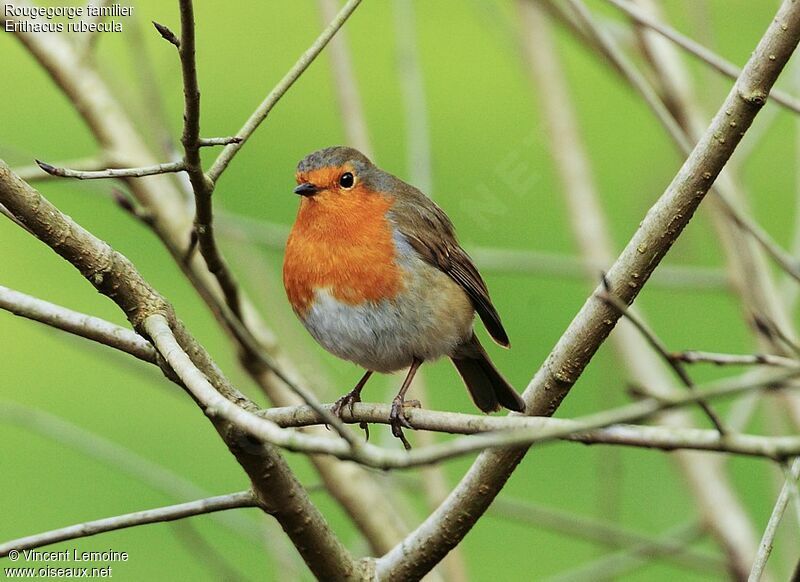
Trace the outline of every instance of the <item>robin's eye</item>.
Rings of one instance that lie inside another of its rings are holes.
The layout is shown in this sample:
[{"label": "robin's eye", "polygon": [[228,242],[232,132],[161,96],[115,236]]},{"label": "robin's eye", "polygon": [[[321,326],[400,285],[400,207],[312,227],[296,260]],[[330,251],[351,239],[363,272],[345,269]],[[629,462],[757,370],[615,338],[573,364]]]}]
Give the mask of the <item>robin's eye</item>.
[{"label": "robin's eye", "polygon": [[353,187],[354,183],[354,177],[352,173],[346,171],[339,179],[339,184],[342,188],[349,189]]}]

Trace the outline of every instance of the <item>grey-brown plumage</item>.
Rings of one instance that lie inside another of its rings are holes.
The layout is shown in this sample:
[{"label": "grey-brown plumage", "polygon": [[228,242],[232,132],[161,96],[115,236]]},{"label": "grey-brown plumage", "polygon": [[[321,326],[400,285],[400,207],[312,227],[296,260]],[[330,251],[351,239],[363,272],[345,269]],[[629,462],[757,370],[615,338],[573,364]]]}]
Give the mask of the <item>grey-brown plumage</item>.
[{"label": "grey-brown plumage", "polygon": [[[492,303],[487,286],[466,251],[458,243],[452,223],[444,211],[422,192],[399,179],[376,168],[382,175],[380,180],[396,197],[391,213],[392,220],[405,238],[423,260],[449,276],[467,295],[490,335],[500,346],[509,347],[510,342],[499,315]],[[514,411],[523,412],[526,406],[516,391],[495,367],[474,333],[451,354],[452,361],[465,383],[475,404],[484,412],[496,411],[502,406]]]},{"label": "grey-brown plumage", "polygon": [[473,332],[474,316],[476,310],[492,338],[506,348],[510,342],[485,284],[467,253],[459,245],[451,221],[435,203],[415,188],[376,167],[361,153],[346,147],[331,147],[312,153],[298,164],[296,193],[303,196],[297,220],[288,241],[284,267],[284,281],[291,304],[313,337],[329,352],[364,367],[368,373],[349,394],[337,401],[334,410],[340,412],[343,406],[360,401],[360,392],[372,371],[391,372],[408,367],[409,372],[392,404],[390,419],[393,433],[408,447],[401,428],[410,426],[403,412],[405,394],[420,364],[446,356],[451,358],[477,406],[486,413],[502,407],[521,412],[526,407],[517,393],[496,369]]}]

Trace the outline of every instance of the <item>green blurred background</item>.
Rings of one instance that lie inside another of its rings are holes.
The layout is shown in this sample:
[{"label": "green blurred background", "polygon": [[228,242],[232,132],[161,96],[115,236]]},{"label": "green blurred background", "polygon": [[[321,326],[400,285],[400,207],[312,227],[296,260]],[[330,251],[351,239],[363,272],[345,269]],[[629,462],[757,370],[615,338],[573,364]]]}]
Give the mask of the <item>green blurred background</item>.
[{"label": "green blurred background", "polygon": [[[191,494],[172,496],[112,464],[75,449],[64,434],[51,439],[12,420],[23,414],[8,402],[56,415],[184,478],[212,495],[247,488],[247,479],[196,405],[155,371],[110,350],[0,312],[0,541],[87,520],[192,499]],[[515,4],[498,0],[414,2],[432,151],[432,194],[451,216],[465,246],[576,253],[560,186],[553,172],[536,93],[521,52]],[[532,451],[507,485],[501,496],[608,521],[655,536],[698,518],[694,503],[669,454],[561,443]],[[681,158],[644,104],[607,67],[559,27],[556,32],[599,190],[620,249],[680,166]],[[196,2],[203,136],[232,135],[322,28],[317,2],[300,0],[291,2]],[[307,152],[345,141],[327,56],[324,52],[279,104],[222,177],[213,200],[218,210],[290,225],[298,203],[292,192],[294,166]],[[51,547],[127,551],[131,559],[114,565],[114,577],[122,580],[221,579],[222,569],[202,556],[224,555],[238,579],[275,580],[310,577],[269,519],[255,510],[240,510],[232,525],[207,516],[192,519],[190,527],[216,551],[202,551],[186,526],[159,524],[88,538]],[[258,399],[258,391],[238,367],[229,343],[153,235],[112,203],[110,182],[43,182],[41,192],[85,227],[124,253],[175,306],[181,317],[243,391]],[[5,114],[0,121],[0,156],[12,164],[29,165],[35,157],[51,162],[93,156],[95,142],[72,106],[11,34],[0,35],[1,82]],[[365,0],[345,28],[377,163],[399,176],[409,178],[404,109],[397,64],[396,22],[392,2]],[[590,284],[583,279],[484,271],[514,346],[509,352],[490,348],[493,359],[517,387],[525,386],[586,297]],[[482,519],[461,545],[471,579],[540,580],[600,557],[612,549],[492,514]],[[669,348],[751,352],[755,349],[734,296],[725,288],[698,290],[649,286],[638,301]],[[280,283],[281,252],[225,239],[222,245],[239,277],[288,350],[312,377],[319,365],[339,386],[320,396],[328,402],[349,389],[361,374],[354,366],[334,360],[311,341],[289,310]],[[125,325],[119,311],[58,257],[8,220],[0,220],[0,284]],[[738,172],[758,219],[785,245],[791,240],[795,218],[795,121],[770,104],[755,128],[770,131]],[[665,0],[662,4],[671,23],[737,63],[744,63],[772,17],[778,2],[741,0]],[[149,27],[152,19],[179,30],[177,2],[136,1],[135,11],[174,135],[179,133],[182,108],[181,78],[176,52]],[[626,402],[627,378],[609,346],[603,347],[557,414],[568,418]],[[97,63],[130,113],[140,120],[151,116],[141,105],[143,88],[129,38],[134,24],[126,18],[124,33],[101,34],[97,50]],[[777,471],[763,461],[736,458],[728,462],[732,477],[760,533],[776,497]],[[701,211],[666,259],[671,264],[719,267],[723,261],[707,215]],[[476,412],[452,367],[446,362],[427,366],[428,408]],[[367,548],[324,489],[310,493],[345,542],[358,554]],[[724,572],[698,573],[655,561],[627,575],[630,580],[721,579]],[[731,84],[688,60],[708,112],[715,111]],[[375,379],[366,392],[367,400],[387,400],[402,378],[395,376]],[[303,482],[312,487],[320,481],[302,456],[288,455]],[[472,459],[444,464],[448,480],[455,485]],[[796,556],[780,545],[771,561],[784,572]],[[424,517],[424,505],[412,489],[409,521],[415,524]],[[395,446],[385,427],[372,430],[375,441]],[[722,374],[702,367],[693,373],[699,381]],[[601,2],[589,3],[607,18],[620,19]],[[750,429],[758,432],[766,420],[757,417]],[[791,89],[790,70],[778,84]],[[697,547],[717,549],[703,540]]]}]

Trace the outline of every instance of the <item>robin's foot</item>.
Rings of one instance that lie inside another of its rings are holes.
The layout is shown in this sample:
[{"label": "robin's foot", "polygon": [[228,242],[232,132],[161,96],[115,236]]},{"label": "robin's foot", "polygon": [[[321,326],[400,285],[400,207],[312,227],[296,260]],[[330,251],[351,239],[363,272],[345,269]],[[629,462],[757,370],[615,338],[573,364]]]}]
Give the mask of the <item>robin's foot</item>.
[{"label": "robin's foot", "polygon": [[[342,419],[342,410],[347,406],[351,415],[353,414],[353,407],[355,403],[361,402],[360,393],[361,391],[360,386],[340,398],[335,402],[331,410],[333,414]],[[365,431],[365,440],[369,441],[369,428],[367,422],[360,422],[359,427]]]},{"label": "robin's foot", "polygon": [[410,450],[412,448],[409,442],[406,438],[402,430],[403,427],[413,429],[412,425],[408,422],[404,411],[406,407],[410,407],[421,408],[419,400],[414,400],[404,401],[399,395],[393,399],[389,420],[393,436],[401,440],[406,450]]}]

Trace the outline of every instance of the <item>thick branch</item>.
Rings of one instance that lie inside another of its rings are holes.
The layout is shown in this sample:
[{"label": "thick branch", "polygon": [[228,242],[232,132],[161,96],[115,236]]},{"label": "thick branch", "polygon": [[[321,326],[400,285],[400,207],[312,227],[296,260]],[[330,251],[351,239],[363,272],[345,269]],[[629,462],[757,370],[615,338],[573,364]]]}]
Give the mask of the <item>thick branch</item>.
[{"label": "thick branch", "polygon": [[24,317],[106,345],[124,352],[149,363],[157,364],[156,353],[151,344],[134,332],[99,318],[73,311],[49,302],[0,286],[0,307],[18,316]]},{"label": "thick branch", "polygon": [[[548,134],[552,143],[553,154],[571,210],[569,214],[573,230],[585,257],[610,265],[615,253],[596,187],[592,179],[591,165],[582,142],[576,114],[572,110],[569,89],[554,41],[543,16],[537,10],[537,4],[523,0],[520,5],[526,26],[524,32],[532,72],[537,85],[541,87],[543,117],[550,127]],[[749,563],[754,545],[755,532],[744,509],[718,460],[680,451],[673,458],[683,474],[697,505],[702,508],[705,523],[729,556],[731,564],[743,565]],[[639,338],[631,323],[644,322],[638,319],[622,321],[611,338],[633,381],[655,396],[673,393],[676,389],[664,366]],[[594,41],[592,45],[627,79],[644,91],[648,86],[628,62],[614,51],[613,40],[595,25],[582,2],[571,0],[561,5],[571,7],[575,18]],[[693,420],[688,411],[675,411],[660,418],[661,423],[676,428],[693,425]],[[648,101],[666,122],[671,118],[656,96],[643,92]],[[587,273],[593,283],[597,278],[597,271]],[[662,355],[667,354],[659,342],[654,342]]]}]

